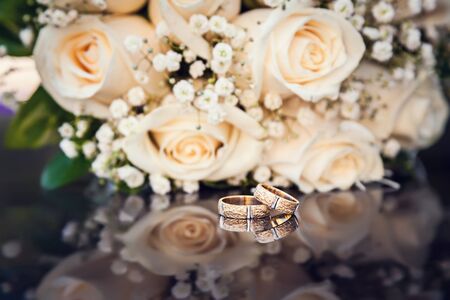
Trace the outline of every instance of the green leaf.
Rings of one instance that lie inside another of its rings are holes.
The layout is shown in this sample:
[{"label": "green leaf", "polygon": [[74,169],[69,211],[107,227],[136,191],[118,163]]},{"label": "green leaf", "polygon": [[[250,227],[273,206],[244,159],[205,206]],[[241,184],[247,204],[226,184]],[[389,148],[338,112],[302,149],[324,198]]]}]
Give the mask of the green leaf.
[{"label": "green leaf", "polygon": [[12,121],[6,133],[5,146],[12,149],[37,148],[56,142],[58,139],[57,128],[63,121],[71,118],[71,115],[60,108],[53,100],[41,86],[31,98],[20,107],[18,112]]},{"label": "green leaf", "polygon": [[33,53],[31,49],[24,46],[18,37],[18,36],[13,34],[4,28],[0,25],[0,45],[2,45],[6,46],[8,55],[13,56],[29,56]]},{"label": "green leaf", "polygon": [[49,190],[53,190],[73,182],[89,173],[90,162],[84,158],[80,157],[72,159],[67,158],[63,153],[58,153],[49,163],[45,168],[41,176],[41,186],[45,189]]},{"label": "green leaf", "polygon": [[32,12],[33,8],[33,1],[25,0],[0,0],[0,24],[7,28],[11,33],[18,34],[20,30],[24,25],[25,23],[23,19],[24,15]]}]

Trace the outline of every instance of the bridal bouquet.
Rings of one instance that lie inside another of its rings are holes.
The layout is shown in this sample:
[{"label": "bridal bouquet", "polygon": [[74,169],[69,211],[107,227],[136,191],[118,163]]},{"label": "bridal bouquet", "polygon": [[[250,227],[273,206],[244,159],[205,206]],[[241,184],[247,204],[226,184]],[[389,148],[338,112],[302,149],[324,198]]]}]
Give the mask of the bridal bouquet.
[{"label": "bridal bouquet", "polygon": [[12,147],[39,147],[57,141],[64,155],[57,156],[44,171],[41,183],[48,188],[55,188],[72,181],[90,171],[103,180],[115,183],[118,188],[134,192],[150,186],[154,193],[165,194],[176,188],[189,193],[198,191],[200,183],[219,185],[241,185],[251,182],[268,182],[278,186],[296,185],[304,193],[363,187],[366,183],[383,180],[387,174],[385,165],[403,152],[416,151],[429,146],[441,135],[448,116],[448,107],[435,69],[446,64],[436,54],[449,55],[440,45],[450,18],[449,2],[445,0],[258,0],[251,1],[229,0],[47,0],[25,1],[2,0],[0,7],[1,52],[22,55],[32,54],[43,85],[30,100],[21,106],[7,134],[7,144]]}]

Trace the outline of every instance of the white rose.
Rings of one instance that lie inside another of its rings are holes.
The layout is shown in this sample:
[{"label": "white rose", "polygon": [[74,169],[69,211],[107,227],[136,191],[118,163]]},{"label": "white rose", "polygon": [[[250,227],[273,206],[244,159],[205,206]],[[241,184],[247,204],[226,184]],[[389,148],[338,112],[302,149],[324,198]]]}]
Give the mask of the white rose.
[{"label": "white rose", "polygon": [[341,84],[354,70],[359,64],[365,50],[365,45],[361,36],[351,23],[340,15],[330,10],[315,8],[306,8],[296,1],[291,1],[284,10],[256,9],[242,15],[234,23],[248,30],[248,35],[255,41],[247,45],[246,50],[251,65],[256,94],[271,92],[284,96],[295,94],[308,101],[317,101],[325,97],[337,98]]},{"label": "white rose", "polygon": [[377,81],[370,80],[365,86],[366,92],[370,95],[375,96],[379,102],[380,112],[372,119],[365,120],[363,124],[369,128],[375,135],[378,139],[383,140],[392,137],[396,139],[401,143],[403,147],[416,149],[427,147],[440,137],[444,129],[448,116],[448,105],[442,92],[438,79],[433,74],[418,74],[417,78],[412,81],[402,82],[392,87],[386,86],[385,83],[393,81],[392,76],[387,70],[372,64],[365,64],[355,73],[360,77],[368,79],[372,79],[378,76],[379,80]]},{"label": "white rose", "polygon": [[145,216],[126,233],[121,238],[132,258],[155,274],[170,275],[179,274],[192,269],[200,264],[206,268],[210,267],[223,273],[232,272],[250,264],[259,253],[253,239],[247,239],[247,235],[223,231],[218,227],[217,214],[203,207],[197,206],[180,206],[165,211],[152,212]]},{"label": "white rose", "polygon": [[324,121],[323,127],[318,126],[304,127],[296,123],[291,126],[295,131],[298,137],[290,139],[287,143],[283,140],[277,141],[266,154],[263,161],[277,173],[282,175],[298,185],[299,189],[305,193],[309,193],[315,190],[322,192],[338,189],[346,190],[356,183],[380,180],[383,176],[383,166],[379,152],[375,144],[375,139],[369,130],[357,123],[346,121],[339,124]]},{"label": "white rose", "polygon": [[[47,26],[41,30],[34,51],[34,58],[45,88],[63,108],[73,113],[92,115],[99,118],[106,118],[110,115],[109,104],[115,99],[120,97],[130,89],[137,84],[132,67],[140,58],[140,54],[132,55],[126,51],[123,41],[130,34],[138,35],[144,37],[149,41],[148,45],[158,52],[158,46],[153,27],[142,18],[134,16],[112,16],[108,17],[90,16],[83,16],[76,22],[64,28],[58,28]],[[155,95],[162,95],[167,90],[160,85],[164,80],[163,75],[151,69],[148,74],[151,79],[147,85],[143,86],[148,94]]]},{"label": "white rose", "polygon": [[348,253],[369,234],[372,222],[378,212],[378,209],[381,202],[381,193],[370,191],[361,191],[333,192],[322,194],[313,194],[305,198],[301,208],[298,213],[298,216],[302,222],[300,228],[297,232],[299,239],[311,249],[315,256],[320,256],[326,252],[330,252],[340,257],[345,258]]},{"label": "white rose", "polygon": [[228,178],[250,170],[258,163],[263,145],[259,139],[263,137],[264,131],[258,123],[253,120],[241,110],[233,106],[222,105],[221,107],[226,114],[223,122],[218,125],[214,126],[207,122],[207,114],[188,109],[178,104],[168,104],[153,111],[143,119],[137,129],[137,133],[127,138],[124,148],[129,160],[135,165],[151,174],[159,173],[175,179],[188,180],[210,180],[215,181]]},{"label": "white rose", "polygon": [[[122,14],[135,12],[144,6],[146,0],[130,0],[126,1],[120,0],[103,0],[106,4],[106,8],[107,12],[114,13],[118,13]],[[85,12],[99,12],[103,10],[102,6],[98,6],[94,5],[94,1],[78,0],[55,0],[50,2],[57,7],[64,8],[70,7]]]},{"label": "white rose", "polygon": [[150,0],[149,7],[149,13],[152,23],[158,25],[161,21],[165,21],[170,29],[173,37],[189,47],[195,54],[205,59],[210,59],[210,47],[208,42],[200,35],[204,33],[205,28],[201,28],[197,31],[192,31],[189,22],[192,15],[203,15],[209,17],[215,15],[221,16],[229,20],[233,18],[239,14],[241,2],[240,0]]}]

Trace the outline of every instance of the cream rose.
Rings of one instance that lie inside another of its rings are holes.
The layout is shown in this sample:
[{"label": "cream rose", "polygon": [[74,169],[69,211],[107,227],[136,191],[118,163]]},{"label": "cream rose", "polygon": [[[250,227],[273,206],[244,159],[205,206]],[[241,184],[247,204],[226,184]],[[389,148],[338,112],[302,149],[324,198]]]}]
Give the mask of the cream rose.
[{"label": "cream rose", "polygon": [[[143,7],[147,0],[126,0],[128,1],[120,0],[106,0],[106,11],[112,13],[120,13],[122,14],[135,12],[136,11]],[[55,0],[51,3],[57,7],[65,8],[69,7],[74,8],[81,11],[90,12],[100,12],[101,8],[85,0]]]},{"label": "cream rose", "polygon": [[[369,80],[365,85],[366,92],[372,96],[375,101],[379,101],[378,105],[381,107],[375,118],[366,120],[363,123],[380,139],[387,139],[391,137],[398,139],[404,148],[414,149],[427,147],[438,139],[443,132],[448,116],[448,105],[443,94],[437,77],[430,74],[419,74],[415,80],[402,83],[398,81],[392,88],[385,84],[395,82],[387,70],[377,66],[369,64],[363,64],[356,73],[357,77]],[[373,80],[373,78],[382,78],[378,80]]]},{"label": "cream rose", "polygon": [[234,23],[248,29],[249,36],[254,40],[246,46],[246,51],[249,58],[257,94],[271,92],[279,93],[284,96],[295,94],[307,101],[317,101],[325,97],[336,99],[339,92],[341,83],[356,69],[365,51],[365,45],[361,36],[355,28],[340,15],[330,10],[314,8],[306,8],[297,1],[291,1],[285,10],[256,9],[242,15]]},{"label": "cream rose", "polygon": [[309,128],[295,124],[291,125],[297,137],[288,139],[288,141],[282,140],[277,141],[265,155],[264,161],[276,172],[284,176],[297,184],[300,190],[306,193],[310,193],[315,190],[325,192],[335,189],[346,190],[356,183],[380,180],[383,176],[383,166],[378,148],[374,145],[375,139],[369,130],[357,123],[346,121],[339,123],[321,120],[322,126],[313,123]]},{"label": "cream rose", "polygon": [[[114,16],[107,17],[91,16],[83,16],[75,23],[64,28],[46,27],[41,30],[34,51],[34,58],[42,79],[43,86],[64,109],[76,114],[86,114],[101,118],[109,117],[108,107],[111,101],[127,92],[131,88],[138,85],[132,67],[140,58],[139,54],[132,55],[125,50],[124,41],[128,35],[135,35],[147,38],[150,47],[158,51],[158,47],[153,27],[143,18],[135,16],[126,16],[122,17]],[[167,91],[161,84],[164,79],[162,74],[151,69],[148,74],[150,78],[149,83],[142,87],[151,95],[159,95]]]},{"label": "cream rose", "polygon": [[369,234],[372,222],[377,214],[381,199],[382,193],[378,190],[371,190],[367,191],[341,192],[334,192],[323,194],[314,194],[306,197],[298,214],[300,221],[300,228],[297,232],[301,241],[309,247],[316,256],[320,256],[325,252],[330,252],[341,257],[346,257],[356,245],[362,241]]},{"label": "cream rose", "polygon": [[162,21],[166,23],[171,33],[177,39],[182,43],[186,45],[199,56],[205,59],[210,59],[210,48],[208,42],[201,37],[190,30],[189,23],[189,18],[194,15],[201,14],[209,17],[215,15],[221,16],[231,20],[239,14],[241,5],[241,0],[150,0],[149,7],[149,13],[151,21],[157,25]]},{"label": "cream rose", "polygon": [[187,270],[192,270],[199,264],[205,268],[209,267],[222,273],[233,272],[254,262],[259,252],[253,239],[246,234],[241,234],[224,231],[218,227],[217,214],[206,208],[198,206],[181,206],[162,212],[152,212],[145,216],[121,237],[130,256],[143,266],[156,274],[171,275],[179,274]]},{"label": "cream rose", "polygon": [[178,104],[170,104],[156,109],[144,118],[140,123],[137,133],[127,138],[124,148],[129,160],[138,167],[150,173],[159,173],[175,179],[188,180],[203,180],[218,181],[247,172],[257,165],[261,157],[263,144],[259,139],[263,137],[264,131],[258,123],[241,110],[233,106],[223,105],[223,109],[226,114],[224,122],[217,125],[212,125],[207,122],[207,118],[205,114]]}]

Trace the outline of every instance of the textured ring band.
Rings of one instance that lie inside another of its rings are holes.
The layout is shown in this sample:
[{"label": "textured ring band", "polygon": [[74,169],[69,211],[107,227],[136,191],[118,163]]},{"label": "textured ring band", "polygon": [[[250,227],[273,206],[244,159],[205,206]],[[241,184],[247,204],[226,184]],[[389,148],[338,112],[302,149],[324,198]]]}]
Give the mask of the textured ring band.
[{"label": "textured ring band", "polygon": [[264,218],[270,216],[270,209],[264,204],[259,201],[253,196],[228,196],[220,199],[218,204],[218,208],[219,214],[223,216],[228,218],[241,219],[251,219]]},{"label": "textured ring band", "polygon": [[272,218],[271,222],[273,227],[267,230],[259,232],[254,232],[255,239],[260,243],[269,243],[278,240],[287,236],[293,232],[298,229],[299,224],[297,219],[295,215],[283,215]]},{"label": "textured ring band", "polygon": [[271,209],[279,211],[286,214],[293,214],[296,210],[299,204],[299,201],[290,195],[270,185],[266,184],[258,184],[254,193],[254,195],[257,199],[271,208]]},{"label": "textured ring band", "polygon": [[272,227],[271,224],[271,220],[269,217],[256,219],[240,219],[228,218],[220,215],[219,224],[220,228],[228,231],[239,232],[257,232],[266,230]]}]

